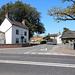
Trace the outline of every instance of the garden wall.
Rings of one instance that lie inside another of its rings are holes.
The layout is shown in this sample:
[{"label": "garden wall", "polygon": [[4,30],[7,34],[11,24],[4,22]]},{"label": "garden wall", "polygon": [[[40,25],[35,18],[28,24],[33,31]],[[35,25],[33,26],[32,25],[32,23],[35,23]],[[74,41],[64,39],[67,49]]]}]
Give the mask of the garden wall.
[{"label": "garden wall", "polygon": [[27,47],[31,45],[28,43],[26,44],[0,44],[0,48],[12,48],[23,47]]}]

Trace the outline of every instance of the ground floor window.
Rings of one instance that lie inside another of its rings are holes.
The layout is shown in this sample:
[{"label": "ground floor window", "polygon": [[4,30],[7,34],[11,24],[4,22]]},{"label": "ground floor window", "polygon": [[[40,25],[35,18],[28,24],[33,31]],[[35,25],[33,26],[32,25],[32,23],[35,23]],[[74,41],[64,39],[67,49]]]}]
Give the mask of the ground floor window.
[{"label": "ground floor window", "polygon": [[24,39],[25,44],[27,41],[27,39]]},{"label": "ground floor window", "polygon": [[16,38],[16,43],[19,43],[19,38]]}]

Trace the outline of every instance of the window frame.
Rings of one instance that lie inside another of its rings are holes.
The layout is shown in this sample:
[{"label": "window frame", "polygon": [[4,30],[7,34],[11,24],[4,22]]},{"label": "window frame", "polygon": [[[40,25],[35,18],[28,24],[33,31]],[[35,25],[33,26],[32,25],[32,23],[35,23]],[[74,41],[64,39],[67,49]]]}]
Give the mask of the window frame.
[{"label": "window frame", "polygon": [[16,38],[16,44],[19,44],[19,38]]},{"label": "window frame", "polygon": [[20,30],[16,29],[16,35],[19,35],[19,31]]},{"label": "window frame", "polygon": [[24,34],[24,36],[27,36],[27,31],[25,31]]}]

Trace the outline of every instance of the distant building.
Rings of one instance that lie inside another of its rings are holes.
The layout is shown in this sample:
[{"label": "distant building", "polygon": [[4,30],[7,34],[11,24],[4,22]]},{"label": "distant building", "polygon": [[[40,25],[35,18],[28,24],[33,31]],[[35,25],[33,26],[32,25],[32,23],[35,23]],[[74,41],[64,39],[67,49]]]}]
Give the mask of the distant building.
[{"label": "distant building", "polygon": [[50,38],[53,39],[57,39],[58,34],[50,34]]},{"label": "distant building", "polygon": [[48,34],[50,37],[50,39],[56,39],[57,40],[57,44],[61,44],[62,42],[61,38],[61,34],[60,31],[56,34],[49,34],[48,32]]},{"label": "distant building", "polygon": [[37,41],[42,41],[44,39],[42,38],[37,38]]},{"label": "distant building", "polygon": [[61,34],[57,36],[57,42],[58,44],[62,44],[61,36],[63,36]]}]

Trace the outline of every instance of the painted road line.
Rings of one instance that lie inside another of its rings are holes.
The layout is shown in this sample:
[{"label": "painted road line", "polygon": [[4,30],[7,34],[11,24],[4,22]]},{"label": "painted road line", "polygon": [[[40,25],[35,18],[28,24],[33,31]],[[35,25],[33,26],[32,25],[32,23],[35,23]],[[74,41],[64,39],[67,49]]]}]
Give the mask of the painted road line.
[{"label": "painted road line", "polygon": [[51,66],[60,67],[71,68],[75,68],[75,64],[67,64],[57,63],[53,63],[43,62],[39,62],[27,61],[22,61],[10,60],[0,60],[0,63],[4,63],[15,64],[23,64],[32,65],[36,65],[47,66]]},{"label": "painted road line", "polygon": [[45,49],[40,49],[40,51],[47,51],[47,48],[43,48]]}]

